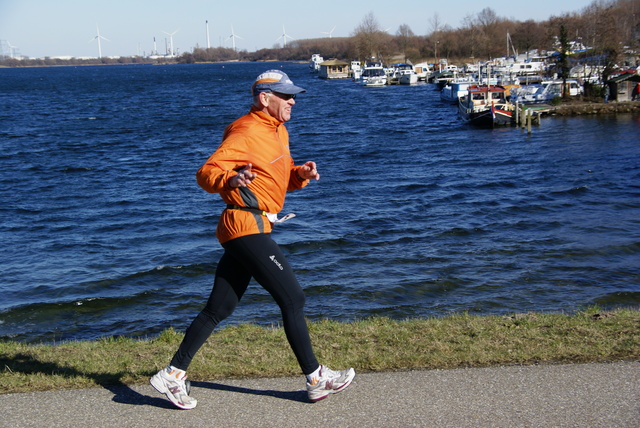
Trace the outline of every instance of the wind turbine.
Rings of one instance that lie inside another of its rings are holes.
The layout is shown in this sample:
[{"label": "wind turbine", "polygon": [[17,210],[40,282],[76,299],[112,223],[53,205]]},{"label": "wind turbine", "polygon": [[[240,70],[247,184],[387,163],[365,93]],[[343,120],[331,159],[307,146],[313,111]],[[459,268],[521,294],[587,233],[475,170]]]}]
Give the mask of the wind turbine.
[{"label": "wind turbine", "polygon": [[326,34],[330,37],[328,38],[332,38],[332,34],[336,27],[335,25],[330,32],[321,32],[322,34]]},{"label": "wind turbine", "polygon": [[232,40],[232,46],[234,51],[236,51],[236,47],[235,40],[237,38],[241,39],[243,38],[239,36],[234,33],[234,30],[232,24],[231,26],[231,35],[227,38]]},{"label": "wind turbine", "polygon": [[169,37],[170,35],[170,49],[169,56],[171,57],[175,56],[173,42],[173,35],[174,35],[180,30],[176,30],[172,33],[168,33],[163,31],[163,33],[168,35]]},{"label": "wind turbine", "polygon": [[110,41],[110,40],[100,35],[98,25],[96,25],[97,33],[97,35],[91,39],[90,40],[89,42],[91,42],[95,40],[97,40],[99,53],[99,57],[97,58],[101,58],[102,57],[101,46],[101,39],[105,40],[106,41]]},{"label": "wind turbine", "polygon": [[283,34],[277,39],[275,40],[277,41],[281,39],[283,39],[283,45],[285,49],[287,45],[287,37],[291,39],[293,39],[291,36],[287,35],[285,29],[284,24],[283,26]]},{"label": "wind turbine", "polygon": [[17,49],[17,46],[13,46],[8,40],[7,43],[7,44],[9,48],[10,58],[12,58],[13,60],[15,53],[15,49]]},{"label": "wind turbine", "polygon": [[209,28],[208,24],[208,20],[205,21],[206,27],[206,34],[207,44],[207,48],[208,50],[211,46],[210,45]]}]

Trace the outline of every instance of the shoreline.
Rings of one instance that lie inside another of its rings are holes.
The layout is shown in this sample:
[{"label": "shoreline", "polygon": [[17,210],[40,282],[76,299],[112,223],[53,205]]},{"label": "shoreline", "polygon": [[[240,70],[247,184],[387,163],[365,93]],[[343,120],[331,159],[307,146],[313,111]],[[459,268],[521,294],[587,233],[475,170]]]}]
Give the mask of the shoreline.
[{"label": "shoreline", "polygon": [[548,107],[546,114],[553,116],[569,116],[592,115],[607,114],[630,113],[640,113],[640,101],[630,101],[620,102],[612,101],[608,103],[601,102],[579,101],[570,101],[570,102]]}]

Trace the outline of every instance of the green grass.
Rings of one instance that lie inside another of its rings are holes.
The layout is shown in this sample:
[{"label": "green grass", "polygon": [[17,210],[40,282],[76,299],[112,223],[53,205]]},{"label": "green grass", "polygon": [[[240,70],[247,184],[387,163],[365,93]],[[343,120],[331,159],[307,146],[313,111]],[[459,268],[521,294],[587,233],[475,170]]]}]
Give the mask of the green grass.
[{"label": "green grass", "polygon": [[[598,362],[620,360],[636,360],[640,358],[640,309],[620,309],[604,313],[595,307],[575,314],[526,313],[509,316],[476,316],[460,314],[437,318],[397,321],[379,317],[344,323],[328,320],[309,323],[314,349],[320,361],[330,367],[340,368],[353,367],[359,372],[388,371],[406,369],[443,369],[517,364]],[[168,363],[184,335],[169,328],[154,339],[106,338],[100,340],[68,342],[52,345],[30,345],[9,341],[0,341],[0,391],[5,393],[126,384],[130,385],[146,383],[149,377]],[[264,328],[249,323],[222,329],[214,333],[196,356],[189,370],[189,378],[200,381],[234,377],[271,377],[299,375],[300,370],[286,340],[283,328]]]}]

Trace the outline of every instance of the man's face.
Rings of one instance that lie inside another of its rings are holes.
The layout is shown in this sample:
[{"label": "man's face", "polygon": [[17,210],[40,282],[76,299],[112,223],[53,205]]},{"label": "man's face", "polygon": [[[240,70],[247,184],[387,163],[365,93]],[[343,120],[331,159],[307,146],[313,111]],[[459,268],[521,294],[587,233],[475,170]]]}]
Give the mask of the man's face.
[{"label": "man's face", "polygon": [[295,96],[286,94],[282,94],[274,92],[266,93],[267,99],[267,105],[266,109],[269,114],[270,115],[283,123],[291,119],[291,111],[292,107],[295,103]]}]

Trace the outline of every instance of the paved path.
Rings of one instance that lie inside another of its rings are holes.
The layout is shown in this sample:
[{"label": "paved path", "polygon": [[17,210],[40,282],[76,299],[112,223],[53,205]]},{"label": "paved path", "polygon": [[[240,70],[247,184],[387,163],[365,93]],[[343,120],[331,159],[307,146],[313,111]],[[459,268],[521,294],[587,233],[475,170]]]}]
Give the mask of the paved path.
[{"label": "paved path", "polygon": [[372,373],[357,374],[354,383],[345,391],[313,404],[307,401],[302,377],[269,379],[224,380],[212,382],[192,382],[192,393],[199,401],[198,408],[188,411],[176,409],[150,386],[100,388],[0,395],[0,427],[7,427],[333,427],[627,427],[640,428],[640,361],[605,364],[554,365]]}]

